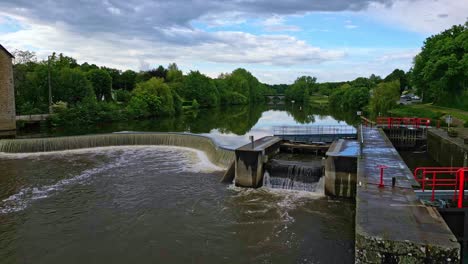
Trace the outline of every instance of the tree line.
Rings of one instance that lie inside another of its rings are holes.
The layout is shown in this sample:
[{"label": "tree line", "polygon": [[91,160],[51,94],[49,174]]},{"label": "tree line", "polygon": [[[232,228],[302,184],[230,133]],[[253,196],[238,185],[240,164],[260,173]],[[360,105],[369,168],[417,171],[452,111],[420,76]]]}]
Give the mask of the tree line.
[{"label": "tree line", "polygon": [[[160,66],[155,69],[137,72],[130,70],[122,71],[87,63],[79,64],[74,58],[59,54],[52,54],[47,60],[37,61],[35,54],[27,51],[15,51],[14,71],[15,95],[18,114],[32,114],[47,113],[52,108],[57,124],[63,124],[67,120],[76,120],[76,123],[119,120],[133,118],[144,118],[162,116],[171,116],[181,112],[183,108],[216,107],[223,105],[243,105],[264,102],[264,94],[269,92],[269,87],[261,82],[245,69],[237,69],[230,73],[221,74],[218,78],[211,78],[197,71],[192,71],[184,75],[175,63],[170,64],[167,68]],[[49,102],[49,86],[51,91],[52,107]]]}]

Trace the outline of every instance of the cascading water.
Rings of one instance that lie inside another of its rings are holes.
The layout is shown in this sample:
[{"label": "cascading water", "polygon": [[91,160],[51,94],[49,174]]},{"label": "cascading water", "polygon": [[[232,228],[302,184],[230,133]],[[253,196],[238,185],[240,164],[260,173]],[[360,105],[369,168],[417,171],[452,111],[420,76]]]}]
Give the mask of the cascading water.
[{"label": "cascading water", "polygon": [[0,140],[0,152],[13,153],[25,153],[44,152],[59,151],[77,149],[114,146],[152,145],[161,145],[187,147],[197,149],[206,153],[210,161],[221,167],[226,168],[234,161],[234,152],[217,146],[210,138],[203,136],[193,134],[177,133],[128,133],[121,133],[64,137],[44,138],[21,139],[9,140]]},{"label": "cascading water", "polygon": [[304,162],[297,162],[278,160],[271,160],[267,164],[263,180],[263,186],[268,188],[293,190],[313,192],[323,193],[323,166],[320,161]]}]

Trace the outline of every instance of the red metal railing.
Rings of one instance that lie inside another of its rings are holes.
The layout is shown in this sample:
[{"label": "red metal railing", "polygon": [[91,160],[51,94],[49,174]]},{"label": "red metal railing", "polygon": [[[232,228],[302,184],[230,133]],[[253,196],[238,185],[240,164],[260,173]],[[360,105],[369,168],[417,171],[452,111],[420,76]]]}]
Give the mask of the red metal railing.
[{"label": "red metal railing", "polygon": [[468,176],[468,168],[464,167],[466,168],[460,168],[457,172],[457,178],[459,186],[458,189],[458,196],[457,207],[459,208],[463,208],[464,193],[465,189],[465,184],[466,180],[465,177]]},{"label": "red metal railing", "polygon": [[409,127],[419,128],[423,126],[427,128],[429,127],[431,123],[431,119],[427,118],[423,118],[403,117],[377,117],[376,122],[378,126],[385,126],[388,128],[404,126]]},{"label": "red metal railing", "polygon": [[434,201],[435,197],[435,190],[441,187],[446,188],[452,187],[454,191],[454,201],[456,198],[457,191],[459,187],[458,181],[459,179],[457,172],[462,168],[458,167],[420,167],[415,169],[413,175],[416,181],[420,183],[423,193],[427,188],[432,189],[431,201]]},{"label": "red metal railing", "polygon": [[453,187],[454,192],[453,201],[457,203],[457,208],[463,208],[465,185],[468,180],[464,177],[468,177],[468,167],[420,167],[415,169],[414,174],[415,180],[419,182],[421,186],[423,193],[427,188],[431,188],[432,193],[431,200],[434,201],[435,199],[435,190],[444,187],[444,188]]}]

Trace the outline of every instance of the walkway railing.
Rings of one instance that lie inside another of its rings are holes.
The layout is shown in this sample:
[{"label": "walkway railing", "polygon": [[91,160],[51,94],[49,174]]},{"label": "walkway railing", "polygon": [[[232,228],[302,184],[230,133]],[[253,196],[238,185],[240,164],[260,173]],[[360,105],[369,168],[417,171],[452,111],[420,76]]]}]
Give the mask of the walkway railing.
[{"label": "walkway railing", "polygon": [[377,125],[378,126],[390,128],[397,127],[407,127],[418,128],[423,127],[427,128],[429,127],[431,123],[431,119],[427,118],[423,118],[403,117],[377,117],[376,121]]},{"label": "walkway railing", "polygon": [[457,202],[457,207],[462,209],[464,198],[465,184],[468,180],[464,178],[468,175],[468,167],[420,167],[415,169],[414,174],[415,180],[419,182],[421,186],[423,193],[426,189],[430,189],[432,193],[431,196],[431,201],[434,201],[435,199],[436,190],[449,189],[453,189],[453,196],[452,200]]},{"label": "walkway railing", "polygon": [[339,135],[356,134],[357,132],[356,128],[352,126],[344,125],[326,125],[322,126],[277,126],[273,128],[274,135]]}]

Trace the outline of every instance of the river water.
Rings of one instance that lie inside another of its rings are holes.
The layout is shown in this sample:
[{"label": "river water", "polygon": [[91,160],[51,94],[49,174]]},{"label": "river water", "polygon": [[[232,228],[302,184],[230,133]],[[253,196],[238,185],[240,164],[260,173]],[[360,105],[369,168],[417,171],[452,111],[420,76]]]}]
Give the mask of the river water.
[{"label": "river water", "polygon": [[[243,189],[219,182],[223,173],[222,169],[210,163],[203,152],[186,148],[162,146],[133,146],[87,149],[37,154],[0,154],[0,263],[354,263],[354,205],[351,201],[335,200],[324,197],[322,192],[302,192],[264,188],[256,189]],[[227,125],[203,128],[198,132],[212,135],[220,144],[233,147],[241,143],[249,133],[267,134],[272,125],[284,124],[339,123],[333,117],[320,115],[298,121],[286,110],[263,109],[257,119],[240,130],[228,129]],[[118,129],[106,127],[103,132],[138,129],[137,124],[117,125]],[[156,130],[153,126],[143,125],[146,131]],[[190,132],[196,132],[192,125]]]}]

